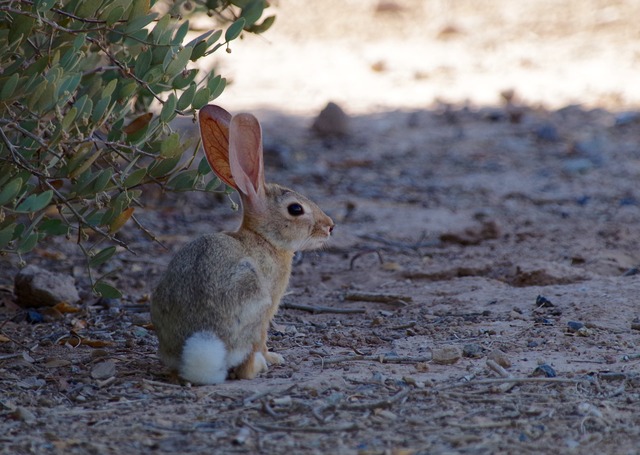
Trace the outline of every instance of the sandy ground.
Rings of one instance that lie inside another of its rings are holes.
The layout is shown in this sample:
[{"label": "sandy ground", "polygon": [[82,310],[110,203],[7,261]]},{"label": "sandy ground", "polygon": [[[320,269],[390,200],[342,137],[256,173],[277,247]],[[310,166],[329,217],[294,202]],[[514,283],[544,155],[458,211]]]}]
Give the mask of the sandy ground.
[{"label": "sandy ground", "polygon": [[[376,14],[376,2],[278,2],[278,25],[264,39],[249,37],[218,59],[220,70],[235,81],[218,101],[228,109],[257,111],[264,125],[267,178],[300,190],[318,202],[337,222],[336,234],[326,250],[305,254],[296,261],[290,287],[272,327],[270,346],[288,361],[253,381],[229,381],[219,386],[192,387],[171,376],[156,357],[157,341],[149,324],[148,299],[157,278],[174,252],[196,235],[235,227],[237,219],[225,199],[203,194],[149,196],[140,219],[168,248],[147,241],[141,232],[131,229],[120,233],[139,255],[124,255],[112,266],[125,297],[116,301],[97,300],[88,293],[80,258],[70,245],[55,244],[36,251],[28,261],[75,275],[84,297],[78,313],[48,315],[44,324],[30,324],[13,302],[11,261],[3,261],[0,339],[0,453],[195,453],[410,454],[583,453],[634,454],[640,443],[640,306],[640,255],[637,244],[640,233],[640,118],[633,113],[638,104],[638,2],[524,2],[488,1],[425,2],[398,0]],[[320,137],[309,131],[310,118],[330,100],[338,101],[352,117],[347,137]],[[500,93],[510,89],[516,94],[508,106]]]},{"label": "sandy ground", "polygon": [[300,115],[314,114],[329,101],[335,101],[354,114],[405,108],[429,108],[439,101],[480,105],[495,105],[501,103],[500,92],[514,89],[526,103],[558,108],[570,104],[616,108],[639,105],[640,97],[637,75],[640,69],[640,36],[634,20],[640,15],[640,3],[633,1],[538,1],[529,3],[502,1],[450,1],[402,0],[389,2],[370,0],[311,2],[281,0],[272,7],[278,16],[276,26],[263,37],[247,36],[244,42],[234,43],[231,54],[222,54],[214,58],[221,71],[234,81],[218,102],[233,109],[267,108]]}]

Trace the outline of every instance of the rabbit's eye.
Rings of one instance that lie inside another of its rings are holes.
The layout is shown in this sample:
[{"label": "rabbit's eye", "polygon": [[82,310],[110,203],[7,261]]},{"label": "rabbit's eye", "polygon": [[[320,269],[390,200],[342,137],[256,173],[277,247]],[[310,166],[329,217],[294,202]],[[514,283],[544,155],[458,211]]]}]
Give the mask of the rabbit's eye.
[{"label": "rabbit's eye", "polygon": [[289,214],[293,216],[299,216],[303,214],[304,214],[304,209],[302,205],[297,203],[291,203],[287,208]]}]

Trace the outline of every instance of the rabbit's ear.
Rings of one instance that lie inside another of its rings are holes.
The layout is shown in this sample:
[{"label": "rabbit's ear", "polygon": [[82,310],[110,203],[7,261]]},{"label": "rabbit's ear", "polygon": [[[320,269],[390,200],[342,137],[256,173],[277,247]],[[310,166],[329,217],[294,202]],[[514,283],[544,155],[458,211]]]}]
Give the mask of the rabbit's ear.
[{"label": "rabbit's ear", "polygon": [[200,131],[205,155],[212,169],[224,183],[237,190],[238,188],[232,174],[229,159],[229,126],[232,118],[231,114],[219,106],[212,105],[208,105],[199,110],[199,115]]},{"label": "rabbit's ear", "polygon": [[265,189],[261,127],[257,119],[251,114],[243,113],[232,117],[229,130],[229,160],[232,176],[236,183],[238,191],[247,197],[249,202],[254,208],[259,210],[264,208],[265,200]]}]

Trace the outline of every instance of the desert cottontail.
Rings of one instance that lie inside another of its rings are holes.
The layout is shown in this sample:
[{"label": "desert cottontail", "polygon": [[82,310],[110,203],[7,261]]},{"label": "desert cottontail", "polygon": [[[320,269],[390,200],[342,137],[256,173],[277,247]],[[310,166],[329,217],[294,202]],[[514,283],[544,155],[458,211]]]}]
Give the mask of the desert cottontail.
[{"label": "desert cottontail", "polygon": [[159,341],[159,355],[166,364],[191,383],[210,384],[223,382],[230,371],[238,378],[250,379],[267,369],[267,364],[282,363],[283,357],[266,349],[267,331],[289,281],[292,258],[295,251],[319,248],[329,239],[334,222],[315,204],[300,194],[276,184],[266,184],[264,180],[261,128],[256,118],[250,114],[232,115],[220,107],[209,105],[200,110],[199,119],[204,151],[212,168],[222,181],[239,192],[243,207],[243,219],[238,231],[205,235],[187,244],[172,260],[152,295],[151,316]]}]

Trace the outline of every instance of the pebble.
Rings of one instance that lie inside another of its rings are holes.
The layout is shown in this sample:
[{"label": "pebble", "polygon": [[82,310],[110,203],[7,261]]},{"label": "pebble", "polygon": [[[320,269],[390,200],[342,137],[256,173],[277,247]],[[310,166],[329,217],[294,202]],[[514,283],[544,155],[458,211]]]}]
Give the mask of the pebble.
[{"label": "pebble", "polygon": [[573,333],[577,332],[584,327],[584,324],[580,322],[576,321],[568,321],[567,324],[568,331]]},{"label": "pebble", "polygon": [[91,377],[98,380],[102,380],[115,376],[116,372],[116,366],[114,360],[107,360],[102,362],[98,363],[92,368],[91,373]]},{"label": "pebble", "polygon": [[535,376],[543,376],[548,378],[552,378],[557,376],[556,372],[550,365],[546,364],[542,364],[542,365],[537,366],[532,375]]},{"label": "pebble", "polygon": [[462,352],[460,348],[456,346],[445,346],[432,349],[432,361],[437,364],[446,365],[455,364],[462,356]]},{"label": "pebble", "polygon": [[543,140],[549,142],[556,142],[560,140],[560,136],[557,129],[553,124],[549,123],[545,123],[535,128],[534,133],[538,139]]},{"label": "pebble", "polygon": [[328,137],[333,136],[344,136],[349,134],[350,129],[349,127],[350,119],[341,107],[335,103],[329,102],[316,118],[312,125],[312,129],[322,136]]},{"label": "pebble", "polygon": [[14,282],[14,287],[18,305],[25,307],[33,307],[54,306],[61,302],[66,302],[72,304],[79,301],[80,297],[75,286],[75,279],[71,276],[59,273],[49,271],[34,265],[29,265],[20,271],[16,276]]},{"label": "pebble", "polygon": [[464,357],[475,358],[477,358],[482,357],[484,349],[478,344],[474,343],[470,343],[463,346],[463,350],[462,353]]},{"label": "pebble", "polygon": [[495,349],[488,355],[488,359],[492,360],[504,368],[508,368],[512,366],[512,364],[506,353],[499,349]]},{"label": "pebble", "polygon": [[541,295],[537,295],[535,303],[537,307],[542,308],[554,307],[555,305],[549,300],[545,297]]},{"label": "pebble", "polygon": [[13,418],[23,421],[27,423],[34,423],[36,420],[36,415],[26,408],[19,405],[12,414]]}]

